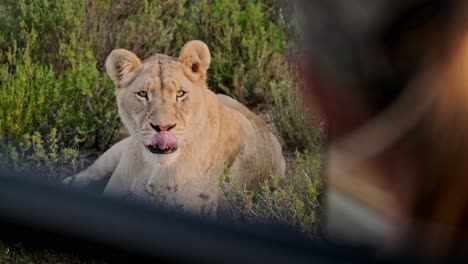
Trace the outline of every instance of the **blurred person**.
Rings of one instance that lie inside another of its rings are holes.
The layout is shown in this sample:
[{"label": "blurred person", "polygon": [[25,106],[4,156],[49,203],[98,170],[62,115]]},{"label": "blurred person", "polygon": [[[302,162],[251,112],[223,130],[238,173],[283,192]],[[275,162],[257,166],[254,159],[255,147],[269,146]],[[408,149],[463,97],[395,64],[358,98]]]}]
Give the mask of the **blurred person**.
[{"label": "blurred person", "polygon": [[304,83],[303,92],[307,104],[316,107],[325,120],[327,136],[325,173],[326,191],[324,228],[327,236],[332,241],[373,245],[388,250],[404,250],[409,247],[425,256],[437,256],[455,251],[462,252],[466,247],[465,241],[468,221],[468,154],[468,2],[460,0],[358,0],[354,1],[336,0],[298,0],[295,9],[299,31],[302,54],[298,61]]}]

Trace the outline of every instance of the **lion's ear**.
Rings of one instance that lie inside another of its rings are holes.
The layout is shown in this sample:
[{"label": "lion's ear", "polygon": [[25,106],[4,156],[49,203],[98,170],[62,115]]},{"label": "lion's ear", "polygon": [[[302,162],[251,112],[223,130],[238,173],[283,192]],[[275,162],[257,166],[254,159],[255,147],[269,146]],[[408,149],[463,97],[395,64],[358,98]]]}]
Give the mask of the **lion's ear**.
[{"label": "lion's ear", "polygon": [[205,80],[207,71],[209,67],[211,60],[211,56],[208,47],[204,42],[198,40],[194,40],[186,43],[182,49],[179,56],[179,61],[189,67],[192,72],[199,75],[201,79]]},{"label": "lion's ear", "polygon": [[136,75],[136,70],[141,64],[140,59],[133,53],[127,50],[123,49],[114,49],[107,58],[105,65],[107,73],[115,84],[117,88],[123,87],[134,79]]}]

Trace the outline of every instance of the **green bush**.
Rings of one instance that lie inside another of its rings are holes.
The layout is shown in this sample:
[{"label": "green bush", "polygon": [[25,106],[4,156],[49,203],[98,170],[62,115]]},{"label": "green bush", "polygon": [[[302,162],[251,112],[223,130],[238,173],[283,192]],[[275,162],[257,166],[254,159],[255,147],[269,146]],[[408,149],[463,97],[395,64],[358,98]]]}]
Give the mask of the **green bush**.
[{"label": "green bush", "polygon": [[319,224],[320,204],[322,189],[322,181],[320,177],[322,169],[322,162],[320,153],[311,153],[307,151],[303,153],[296,151],[293,162],[284,179],[280,179],[275,175],[271,175],[271,178],[263,183],[259,191],[255,192],[249,191],[237,183],[231,181],[228,168],[220,178],[220,185],[226,196],[228,203],[228,214],[240,221],[254,222],[271,221],[280,222],[305,233],[313,236],[317,230]]},{"label": "green bush", "polygon": [[223,0],[218,1],[202,0],[188,7],[188,36],[204,40],[210,46],[212,54],[212,61],[211,74],[208,81],[211,87],[237,98],[246,103],[253,103],[263,99],[267,83],[271,80],[281,78],[275,74],[283,49],[283,44],[285,40],[285,35],[279,24],[279,19],[271,9],[275,10],[273,3],[269,3],[271,8],[263,1]]},{"label": "green bush", "polygon": [[86,14],[85,3],[81,1],[22,1],[5,1],[1,5],[6,11],[1,17],[0,31],[5,37],[0,40],[1,53],[0,60],[4,63],[0,67],[0,133],[4,138],[14,140],[28,133],[38,132],[42,135],[47,135],[51,128],[57,128],[57,139],[66,146],[78,142],[81,148],[106,148],[117,139],[120,125],[113,97],[113,86],[108,78],[97,69],[92,50],[91,40],[82,39]]},{"label": "green bush", "polygon": [[148,57],[156,53],[163,53],[169,55],[176,55],[176,53],[188,39],[185,38],[183,27],[186,23],[185,16],[185,6],[187,1],[183,0],[159,0],[155,1],[135,0],[87,0],[86,22],[87,34],[85,37],[92,38],[93,47],[93,51],[100,69],[102,69],[106,58],[113,48],[124,48],[132,51],[142,58]]},{"label": "green bush", "polygon": [[67,176],[73,175],[80,168],[78,151],[74,148],[64,147],[58,142],[57,133],[57,129],[52,129],[48,135],[44,138],[37,132],[30,134],[26,134],[20,139],[14,141],[10,140],[0,139],[0,167],[12,169],[17,172],[32,172],[39,177],[51,180],[60,180]]},{"label": "green bush", "polygon": [[307,111],[305,103],[300,93],[299,86],[296,75],[294,74],[297,70],[292,66],[286,64],[283,66],[282,79],[269,82],[269,92],[267,98],[267,102],[271,105],[274,122],[279,133],[282,137],[286,145],[291,149],[296,149],[302,151],[312,151],[316,152],[321,149],[322,139],[322,133],[323,127],[318,118]]},{"label": "green bush", "polygon": [[0,74],[2,81],[0,89],[0,133],[6,138],[17,138],[27,133],[31,134],[36,131],[43,135],[47,134],[51,128],[57,128],[59,141],[68,146],[79,141],[81,148],[105,148],[115,140],[119,134],[120,122],[116,114],[117,110],[114,102],[113,95],[114,88],[110,81],[99,73],[94,64],[77,64],[74,70],[68,69],[59,74],[55,73],[51,65],[43,65],[27,61],[16,66],[15,72],[10,72],[7,65],[0,66]]},{"label": "green bush", "polygon": [[[4,11],[1,16],[1,20],[0,31],[4,37],[0,41],[0,47],[2,51],[0,58],[0,62],[8,63],[12,66],[16,66],[22,63],[29,58],[23,58],[23,52],[27,54],[33,63],[39,63],[43,65],[53,65],[54,69],[59,71],[69,67],[73,68],[78,64],[84,62],[94,62],[91,49],[92,41],[88,38],[84,38],[86,21],[86,1],[70,1],[64,0],[60,1],[46,0],[41,1],[27,0],[4,0],[0,5]],[[20,52],[15,54],[4,52],[15,46],[18,47]]]}]

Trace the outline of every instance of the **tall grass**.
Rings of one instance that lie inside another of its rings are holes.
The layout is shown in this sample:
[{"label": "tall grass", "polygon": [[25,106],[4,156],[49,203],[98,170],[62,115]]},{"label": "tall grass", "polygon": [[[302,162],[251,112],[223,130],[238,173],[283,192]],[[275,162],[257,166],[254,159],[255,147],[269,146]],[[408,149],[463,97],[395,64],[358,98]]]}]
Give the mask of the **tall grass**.
[{"label": "tall grass", "polygon": [[319,118],[306,110],[311,108],[306,106],[300,91],[299,77],[295,65],[284,63],[280,73],[284,79],[269,81],[269,92],[266,101],[271,105],[274,122],[278,131],[288,148],[295,150],[316,152],[321,150],[323,137],[322,136],[323,128]]},{"label": "tall grass", "polygon": [[246,190],[242,185],[231,181],[229,170],[226,170],[220,178],[220,185],[226,196],[228,207],[228,215],[239,221],[254,222],[272,221],[281,223],[314,237],[319,227],[321,197],[323,188],[321,179],[322,163],[320,153],[312,153],[308,151],[302,152],[296,151],[294,154],[294,159],[283,180],[275,175],[271,175],[269,179],[263,182],[259,191],[254,191]]},{"label": "tall grass", "polygon": [[37,132],[33,134],[24,134],[22,138],[15,140],[3,140],[3,144],[0,153],[0,168],[11,168],[19,172],[24,171],[34,172],[37,176],[52,180],[60,180],[65,176],[74,174],[82,167],[79,162],[80,159],[78,149],[71,147],[64,147],[58,140],[56,129],[52,129],[49,134],[44,137]]}]

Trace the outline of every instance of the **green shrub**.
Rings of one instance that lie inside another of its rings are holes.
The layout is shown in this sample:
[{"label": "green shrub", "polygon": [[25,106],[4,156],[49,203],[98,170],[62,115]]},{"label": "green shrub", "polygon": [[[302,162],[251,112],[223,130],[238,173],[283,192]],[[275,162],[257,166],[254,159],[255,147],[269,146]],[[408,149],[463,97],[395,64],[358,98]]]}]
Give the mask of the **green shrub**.
[{"label": "green shrub", "polygon": [[317,117],[312,115],[309,111],[306,111],[306,105],[300,93],[299,84],[295,75],[296,69],[285,64],[283,67],[282,75],[283,79],[269,82],[269,92],[267,98],[268,103],[271,105],[274,122],[279,133],[287,146],[291,149],[296,149],[302,151],[311,151],[316,152],[321,148],[322,140],[322,125]]},{"label": "green shrub", "polygon": [[79,148],[106,148],[118,138],[120,125],[113,97],[113,86],[107,76],[97,69],[90,39],[83,38],[86,13],[85,1],[22,1],[5,1],[1,5],[7,12],[2,15],[0,21],[5,23],[5,27],[0,27],[0,31],[10,37],[0,39],[1,54],[0,59],[4,64],[0,66],[0,133],[5,139],[15,140],[27,133],[31,134],[36,131],[43,135],[47,134],[52,126],[58,129],[57,136],[59,141],[67,146],[79,142]]},{"label": "green shrub", "polygon": [[319,224],[320,204],[322,189],[322,182],[321,178],[322,164],[320,153],[300,152],[296,151],[291,170],[289,169],[285,178],[281,179],[274,175],[262,184],[260,190],[255,192],[247,191],[243,186],[231,181],[228,169],[225,169],[224,173],[220,178],[220,185],[226,196],[228,203],[228,213],[236,219],[240,221],[254,222],[271,221],[280,222],[310,235],[314,235]]},{"label": "green shrub", "polygon": [[145,58],[157,53],[162,53],[170,55],[176,55],[176,53],[187,40],[183,35],[182,26],[188,22],[184,21],[186,0],[159,0],[155,1],[135,0],[87,0],[87,20],[88,36],[92,36],[93,48],[100,69],[103,69],[104,62],[109,53],[115,48],[124,48],[130,50],[139,56]]},{"label": "green shrub", "polygon": [[246,103],[257,102],[263,98],[267,84],[270,80],[282,77],[275,75],[278,62],[283,51],[283,43],[285,39],[285,34],[277,23],[278,18],[269,10],[275,6],[269,6],[262,1],[230,0],[211,1],[207,0],[201,0],[189,6],[188,12],[187,36],[204,40],[211,47],[212,57],[211,74],[208,81],[210,87],[235,97]]},{"label": "green shrub", "polygon": [[0,148],[0,167],[12,169],[17,172],[32,172],[39,177],[52,180],[60,180],[67,176],[73,175],[80,168],[78,151],[74,148],[64,147],[58,142],[57,133],[57,129],[53,129],[44,137],[37,132],[30,134],[25,134],[21,139],[13,141],[0,138],[1,147]]},{"label": "green shrub", "polygon": [[[52,65],[58,71],[69,67],[73,68],[79,63],[86,61],[90,62],[94,61],[91,50],[91,42],[88,38],[84,38],[84,28],[86,16],[86,1],[81,0],[77,1],[73,1],[65,0],[61,1],[45,0],[40,1],[28,0],[4,0],[0,5],[5,11],[2,16],[0,30],[1,35],[8,36],[0,39],[0,47],[3,52],[0,56],[0,62],[16,65],[22,63],[22,60],[16,61],[8,60],[9,54],[4,52],[14,46],[18,47],[20,51],[26,51],[31,58],[32,62],[39,63],[43,65]],[[23,54],[12,54],[19,55],[16,59],[21,59]]]},{"label": "green shrub", "polygon": [[9,72],[8,65],[0,65],[0,75],[2,80],[0,92],[0,133],[8,138],[17,138],[27,133],[32,134],[35,130],[41,134],[47,134],[52,126],[57,128],[58,137],[61,143],[69,146],[79,140],[81,148],[88,148],[92,147],[100,149],[105,148],[115,141],[119,133],[120,122],[117,116],[117,111],[113,96],[114,88],[110,81],[98,72],[94,64],[77,64],[74,70],[66,70],[59,74],[54,72],[52,66],[46,66],[30,62],[26,62],[17,66],[14,72]]}]

